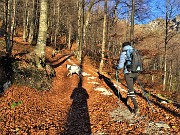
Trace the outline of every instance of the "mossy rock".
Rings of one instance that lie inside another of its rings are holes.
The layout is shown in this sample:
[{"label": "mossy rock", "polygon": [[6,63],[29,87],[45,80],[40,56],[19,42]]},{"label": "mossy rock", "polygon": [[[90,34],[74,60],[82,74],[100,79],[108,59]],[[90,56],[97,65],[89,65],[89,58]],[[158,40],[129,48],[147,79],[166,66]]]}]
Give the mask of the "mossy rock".
[{"label": "mossy rock", "polygon": [[38,69],[32,65],[23,61],[17,61],[13,63],[13,72],[14,70],[13,78],[13,82],[19,85],[30,86],[28,87],[34,88],[38,90],[48,90],[50,89],[52,85],[51,86],[52,82],[52,78],[48,75],[46,70],[44,69]]}]

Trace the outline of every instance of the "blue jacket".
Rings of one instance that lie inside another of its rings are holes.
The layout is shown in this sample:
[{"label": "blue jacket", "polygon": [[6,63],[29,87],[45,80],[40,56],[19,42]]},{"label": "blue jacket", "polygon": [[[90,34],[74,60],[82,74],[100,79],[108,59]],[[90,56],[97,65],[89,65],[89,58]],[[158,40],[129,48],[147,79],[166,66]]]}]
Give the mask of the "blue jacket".
[{"label": "blue jacket", "polygon": [[124,68],[124,74],[128,73],[132,73],[129,71],[128,71],[126,66],[125,65],[126,60],[130,60],[130,54],[133,50],[133,47],[129,45],[128,45],[124,47],[120,56],[120,59],[118,64],[117,69],[121,69]]}]

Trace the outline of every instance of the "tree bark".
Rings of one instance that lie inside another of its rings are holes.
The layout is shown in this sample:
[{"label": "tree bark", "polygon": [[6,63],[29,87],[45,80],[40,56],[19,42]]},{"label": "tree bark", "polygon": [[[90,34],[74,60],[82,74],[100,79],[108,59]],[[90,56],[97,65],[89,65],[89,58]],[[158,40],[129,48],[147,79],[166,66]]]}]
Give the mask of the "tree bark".
[{"label": "tree bark", "polygon": [[31,20],[29,26],[30,24],[29,29],[29,31],[28,36],[29,34],[27,41],[30,43],[32,43],[34,34],[35,26],[36,13],[37,7],[37,2],[36,4],[35,0],[32,1],[33,5],[33,6],[31,10],[32,10],[32,15]]},{"label": "tree bark", "polygon": [[54,40],[54,44],[56,47],[57,41],[57,36],[59,28],[58,24],[60,24],[59,18],[60,14],[60,10],[59,12],[60,8],[60,3],[58,1],[57,6],[57,17],[55,21],[56,21],[55,28]]},{"label": "tree bark", "polygon": [[45,49],[46,45],[47,31],[47,7],[48,3],[46,2],[49,0],[41,0],[40,3],[40,18],[38,38],[36,47],[35,51],[36,57],[35,55],[36,59],[35,57],[36,66],[39,68],[43,68],[42,67],[41,63],[45,63]]},{"label": "tree bark", "polygon": [[27,22],[28,22],[27,20],[28,16],[27,18],[28,12],[27,14],[28,10],[27,8],[28,4],[28,0],[26,0],[24,3],[24,9],[23,22],[23,41],[26,42],[27,38]]},{"label": "tree bark", "polygon": [[172,89],[172,83],[173,77],[172,79],[173,75],[172,77],[172,71],[173,63],[171,59],[170,63],[169,76],[169,80],[168,78],[169,82],[168,80],[169,84],[169,91],[173,90]]},{"label": "tree bark", "polygon": [[166,21],[165,32],[165,36],[164,49],[165,47],[164,52],[164,70],[163,85],[163,91],[167,90],[166,89],[167,74],[167,51],[168,37],[168,2],[166,2]]},{"label": "tree bark", "polygon": [[86,34],[89,23],[91,12],[92,6],[93,8],[94,2],[96,0],[91,0],[91,1],[86,14],[88,14],[86,16],[86,20],[84,24],[84,30],[83,34],[84,42],[84,46],[86,46],[86,42],[85,44],[86,38]]},{"label": "tree bark", "polygon": [[77,52],[76,56],[77,54],[77,58],[80,63],[82,62],[82,49],[84,41],[83,37],[83,33],[84,29],[83,31],[84,27],[83,28],[84,24],[84,0],[79,0],[78,3],[78,33],[77,44],[76,48]]},{"label": "tree bark", "polygon": [[71,41],[72,29],[71,22],[69,22],[69,28],[68,41],[68,49],[71,49]]},{"label": "tree bark", "polygon": [[103,30],[103,34],[102,49],[101,56],[101,60],[99,68],[99,71],[102,72],[104,65],[105,51],[106,42],[107,34],[107,0],[105,0],[104,7],[104,17]]},{"label": "tree bark", "polygon": [[14,33],[16,25],[15,23],[16,13],[16,0],[12,0],[12,19],[11,28],[12,36],[16,33]]},{"label": "tree bark", "polygon": [[5,31],[6,35],[5,34],[6,47],[6,52],[9,54],[7,55],[11,55],[11,50],[12,50],[10,38],[11,30],[11,7],[10,6],[12,1],[10,0],[8,0],[5,2],[6,6],[6,16],[5,29],[6,33]]}]

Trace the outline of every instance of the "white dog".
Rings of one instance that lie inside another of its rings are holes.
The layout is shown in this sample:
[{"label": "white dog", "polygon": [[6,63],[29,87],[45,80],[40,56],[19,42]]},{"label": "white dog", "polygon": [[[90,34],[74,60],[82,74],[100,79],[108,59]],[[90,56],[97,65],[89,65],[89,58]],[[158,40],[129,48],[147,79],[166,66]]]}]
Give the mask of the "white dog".
[{"label": "white dog", "polygon": [[69,76],[69,75],[72,76],[72,74],[78,74],[76,75],[81,76],[81,68],[78,66],[74,64],[72,65],[66,64],[66,67],[68,71],[68,75],[67,76]]}]

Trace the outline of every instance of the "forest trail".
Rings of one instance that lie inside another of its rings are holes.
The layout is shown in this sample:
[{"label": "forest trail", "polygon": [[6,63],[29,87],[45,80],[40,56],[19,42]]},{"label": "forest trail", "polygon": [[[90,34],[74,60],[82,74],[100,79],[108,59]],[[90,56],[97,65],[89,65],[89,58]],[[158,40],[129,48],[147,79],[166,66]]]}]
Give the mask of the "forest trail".
[{"label": "forest trail", "polygon": [[[11,134],[48,135],[66,134],[67,135],[102,135],[139,134],[178,134],[180,121],[179,118],[180,114],[179,107],[174,105],[173,103],[162,103],[163,100],[159,98],[154,94],[149,95],[149,98],[154,110],[154,113],[148,104],[139,87],[137,87],[137,100],[141,115],[135,119],[123,101],[120,101],[117,95],[118,89],[124,98],[126,98],[126,88],[120,83],[118,83],[119,88],[115,87],[116,81],[112,79],[104,73],[100,73],[101,77],[97,74],[98,70],[93,65],[90,59],[86,57],[83,61],[82,68],[83,73],[82,82],[76,74],[71,77],[67,77],[67,73],[66,64],[78,64],[78,63],[74,56],[63,55],[66,54],[70,54],[66,49],[64,52],[60,53],[54,58],[49,60],[53,62],[52,65],[59,65],[55,67],[56,77],[53,78],[52,88],[47,91],[37,91],[34,89],[24,86],[19,86],[14,84],[6,90],[4,94],[0,98],[0,135]],[[16,106],[12,107],[13,102],[20,103]],[[58,56],[61,59],[55,60]]]}]

